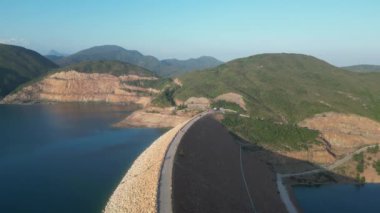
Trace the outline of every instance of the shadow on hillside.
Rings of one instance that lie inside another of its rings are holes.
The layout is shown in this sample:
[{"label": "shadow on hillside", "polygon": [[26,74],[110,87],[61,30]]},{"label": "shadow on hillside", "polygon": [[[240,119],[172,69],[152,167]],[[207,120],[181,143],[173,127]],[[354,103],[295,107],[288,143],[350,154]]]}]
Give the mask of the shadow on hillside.
[{"label": "shadow on hillside", "polygon": [[[286,212],[286,208],[282,202],[277,189],[276,173],[294,173],[322,168],[318,165],[281,155],[253,144],[248,143],[232,134],[221,124],[210,116],[200,120],[192,126],[183,138],[178,148],[173,173],[173,203],[175,212],[252,212],[252,206],[249,201],[253,199],[254,207],[259,212]],[[297,183],[311,185],[325,183],[347,182],[354,183],[354,179],[326,171],[318,174],[287,178],[284,183],[293,184]],[[243,179],[243,173],[246,180],[246,187]]]},{"label": "shadow on hillside", "polygon": [[[323,176],[336,176],[329,178],[330,181],[321,179],[319,183],[333,182],[348,182],[353,183],[357,182],[353,179],[327,170],[319,165],[306,160],[297,159],[283,155],[265,148],[259,145],[254,144],[249,142],[235,134],[231,132],[228,133],[234,138],[234,142],[240,145],[244,151],[244,153],[254,153],[256,158],[264,162],[271,167],[274,172],[282,174],[299,173],[314,170],[323,170],[318,173],[324,173]],[[310,176],[309,174],[304,176]]]}]

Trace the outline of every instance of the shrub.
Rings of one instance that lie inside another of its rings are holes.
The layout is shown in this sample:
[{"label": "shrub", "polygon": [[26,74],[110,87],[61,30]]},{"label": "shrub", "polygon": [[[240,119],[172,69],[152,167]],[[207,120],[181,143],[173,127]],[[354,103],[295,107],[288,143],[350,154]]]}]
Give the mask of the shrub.
[{"label": "shrub", "polygon": [[178,106],[177,105],[177,110],[180,110],[185,109],[188,107],[186,105],[182,104]]},{"label": "shrub", "polygon": [[357,172],[362,173],[364,170],[364,155],[362,151],[361,153],[357,154],[354,155],[353,158],[357,163],[357,164],[356,168]]},{"label": "shrub", "polygon": [[356,165],[356,170],[360,173],[362,173],[364,170],[364,163],[362,162],[358,162],[357,167]]},{"label": "shrub", "polygon": [[360,176],[360,174],[357,174],[356,176],[356,180],[358,183],[359,184],[363,184],[367,181],[366,180],[364,176]]},{"label": "shrub", "polygon": [[373,147],[370,147],[366,150],[370,153],[377,153],[379,150],[379,145],[377,145]]},{"label": "shrub", "polygon": [[318,135],[318,131],[311,130],[306,128],[302,128],[294,124],[277,124],[272,121],[263,119],[264,120],[253,118],[241,118],[235,114],[229,114],[225,116],[222,122],[227,127],[234,132],[253,143],[270,146],[277,149],[286,150],[303,150],[308,148],[311,143],[317,143],[316,139]]},{"label": "shrub", "polygon": [[175,90],[176,92],[177,87],[175,86],[172,86],[165,88],[163,92],[158,95],[152,102],[155,105],[161,107],[175,106],[175,102],[173,97]]},{"label": "shrub", "polygon": [[363,161],[364,157],[364,155],[361,151],[361,153],[355,154],[353,157],[354,160],[358,162]]},{"label": "shrub", "polygon": [[213,108],[221,108],[233,110],[239,113],[243,113],[244,111],[240,106],[235,103],[229,102],[223,100],[219,100],[217,101],[212,103],[211,106]]},{"label": "shrub", "polygon": [[373,166],[379,176],[380,174],[380,160],[376,160],[378,161],[374,162]]}]

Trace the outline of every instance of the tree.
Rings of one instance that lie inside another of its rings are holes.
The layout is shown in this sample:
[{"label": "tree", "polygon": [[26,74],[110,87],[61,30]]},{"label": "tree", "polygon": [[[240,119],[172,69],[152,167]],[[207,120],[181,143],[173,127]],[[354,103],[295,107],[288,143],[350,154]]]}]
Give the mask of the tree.
[{"label": "tree", "polygon": [[380,174],[380,160],[378,160],[374,162],[373,166],[379,176]]}]

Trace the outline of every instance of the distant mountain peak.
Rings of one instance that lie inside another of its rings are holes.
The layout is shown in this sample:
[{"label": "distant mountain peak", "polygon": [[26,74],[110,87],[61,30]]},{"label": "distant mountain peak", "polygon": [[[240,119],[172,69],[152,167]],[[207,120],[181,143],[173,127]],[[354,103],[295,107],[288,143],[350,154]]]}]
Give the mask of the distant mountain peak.
[{"label": "distant mountain peak", "polygon": [[53,49],[49,51],[46,55],[55,56],[61,57],[64,56],[68,55],[57,51]]},{"label": "distant mountain peak", "polygon": [[126,50],[126,49],[120,46],[116,45],[100,45],[92,47],[91,47],[87,49],[85,49],[79,52],[85,51],[92,50],[112,51],[115,51]]},{"label": "distant mountain peak", "polygon": [[210,68],[217,66],[224,63],[210,56],[202,56],[198,58],[185,60],[169,59],[160,61],[156,57],[143,54],[136,50],[128,50],[122,47],[115,45],[99,45],[101,46],[96,46],[86,49],[80,51],[74,54],[60,59],[54,58],[49,58],[61,66],[65,66],[85,61],[111,60],[124,62],[139,66],[152,71],[156,73],[161,76],[171,76],[180,74],[186,72],[203,69]]},{"label": "distant mountain peak", "polygon": [[38,53],[34,51],[27,49],[23,47],[12,45],[0,44],[0,97],[6,95],[20,85],[30,80],[43,74],[52,69],[58,67],[54,63],[42,56]]}]

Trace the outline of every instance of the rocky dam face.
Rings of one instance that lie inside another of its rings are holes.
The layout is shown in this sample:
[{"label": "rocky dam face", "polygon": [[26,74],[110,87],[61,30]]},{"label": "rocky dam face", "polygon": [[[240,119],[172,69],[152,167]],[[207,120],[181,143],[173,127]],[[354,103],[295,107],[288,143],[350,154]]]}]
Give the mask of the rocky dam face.
[{"label": "rocky dam face", "polygon": [[159,90],[147,87],[132,86],[131,82],[141,80],[152,81],[159,80],[154,77],[144,77],[136,75],[127,75],[117,76],[109,74],[87,73],[81,73],[74,70],[70,71],[67,71],[55,73],[45,77],[41,80],[35,83],[25,86],[16,92],[5,97],[0,103],[17,103],[42,102],[94,102],[117,103],[133,103],[145,106],[150,102],[154,94],[159,93]]}]

